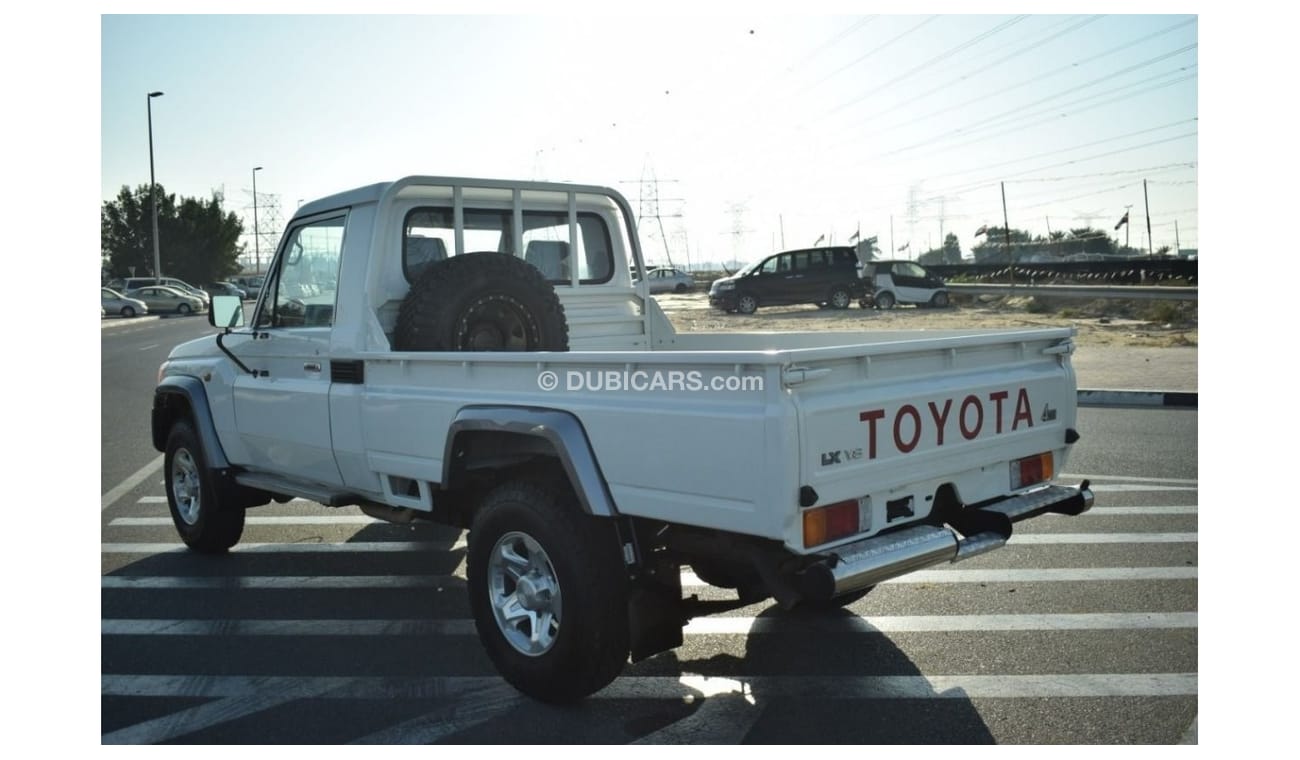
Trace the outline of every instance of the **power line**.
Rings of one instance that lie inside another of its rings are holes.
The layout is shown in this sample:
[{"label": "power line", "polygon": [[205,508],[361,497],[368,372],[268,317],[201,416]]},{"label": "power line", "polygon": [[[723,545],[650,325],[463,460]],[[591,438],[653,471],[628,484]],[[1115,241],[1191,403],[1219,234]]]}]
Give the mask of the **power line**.
[{"label": "power line", "polygon": [[882,90],[892,86],[925,69],[991,37],[1025,20],[1029,16],[1021,15],[1004,22],[952,48],[937,55],[889,81],[877,86],[861,95],[830,110],[827,114],[832,114],[851,106]]},{"label": "power line", "polygon": [[815,81],[805,87],[805,91],[810,90],[831,78],[874,55],[936,20],[940,17],[936,15],[928,17],[913,27],[905,31],[886,42],[874,48],[858,58]]}]

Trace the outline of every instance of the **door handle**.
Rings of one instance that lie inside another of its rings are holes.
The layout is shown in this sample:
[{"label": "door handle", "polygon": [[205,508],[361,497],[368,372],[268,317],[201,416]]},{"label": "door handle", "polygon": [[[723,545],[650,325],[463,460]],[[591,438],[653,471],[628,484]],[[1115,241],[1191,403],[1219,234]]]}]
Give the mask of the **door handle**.
[{"label": "door handle", "polygon": [[320,363],[316,362],[308,362],[303,365],[304,370],[311,372],[321,372],[321,367]]}]

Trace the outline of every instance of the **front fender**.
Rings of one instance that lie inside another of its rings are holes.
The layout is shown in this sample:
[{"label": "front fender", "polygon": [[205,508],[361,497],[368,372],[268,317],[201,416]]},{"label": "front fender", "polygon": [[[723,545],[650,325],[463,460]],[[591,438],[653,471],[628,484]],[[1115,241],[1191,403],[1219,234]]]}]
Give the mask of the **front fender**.
[{"label": "front fender", "polygon": [[156,388],[152,414],[152,441],[156,450],[165,451],[167,437],[174,422],[181,417],[188,416],[192,421],[202,444],[208,467],[212,469],[224,469],[230,466],[217,435],[205,389],[200,379],[190,376],[177,375],[165,377]]}]

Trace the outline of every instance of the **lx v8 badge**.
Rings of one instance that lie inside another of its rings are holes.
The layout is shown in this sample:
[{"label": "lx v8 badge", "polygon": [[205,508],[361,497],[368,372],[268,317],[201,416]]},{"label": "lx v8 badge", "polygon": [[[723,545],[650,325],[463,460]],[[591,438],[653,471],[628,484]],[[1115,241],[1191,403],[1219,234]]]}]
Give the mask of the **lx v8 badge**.
[{"label": "lx v8 badge", "polygon": [[863,450],[859,448],[851,450],[838,450],[821,453],[821,466],[826,467],[843,463],[855,460],[859,460],[863,458]]}]

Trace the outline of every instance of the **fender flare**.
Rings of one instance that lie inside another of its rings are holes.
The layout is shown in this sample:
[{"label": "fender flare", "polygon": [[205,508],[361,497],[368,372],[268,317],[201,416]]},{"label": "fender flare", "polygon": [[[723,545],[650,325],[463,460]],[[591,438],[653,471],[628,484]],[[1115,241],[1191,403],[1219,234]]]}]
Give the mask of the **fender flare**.
[{"label": "fender flare", "polygon": [[460,408],[448,429],[444,453],[442,487],[451,487],[456,465],[457,438],[464,433],[479,431],[531,437],[545,441],[553,450],[574,489],[583,510],[588,514],[605,517],[615,517],[619,514],[581,422],[570,412],[546,408],[487,405],[476,405]]},{"label": "fender flare", "polygon": [[202,444],[209,469],[222,470],[230,467],[216,432],[209,403],[202,383],[198,378],[184,375],[164,377],[155,390],[151,421],[153,445],[158,451],[165,451],[167,438],[172,422],[177,415],[173,407],[176,401],[183,399],[183,403],[187,405],[197,433]]}]

